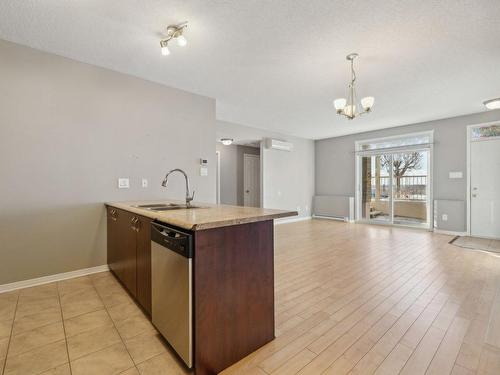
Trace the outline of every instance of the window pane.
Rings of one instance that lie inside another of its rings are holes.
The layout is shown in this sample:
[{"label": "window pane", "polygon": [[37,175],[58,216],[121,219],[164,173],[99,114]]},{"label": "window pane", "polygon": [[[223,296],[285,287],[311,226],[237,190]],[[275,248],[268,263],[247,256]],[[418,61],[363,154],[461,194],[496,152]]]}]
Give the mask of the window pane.
[{"label": "window pane", "polygon": [[430,143],[430,135],[417,135],[415,136],[405,136],[397,138],[393,138],[379,141],[369,142],[365,143],[361,145],[361,150],[371,150],[391,148],[407,146],[421,145]]},{"label": "window pane", "polygon": [[474,140],[487,138],[494,137],[500,137],[500,125],[491,125],[489,126],[485,126],[472,128],[472,139]]}]

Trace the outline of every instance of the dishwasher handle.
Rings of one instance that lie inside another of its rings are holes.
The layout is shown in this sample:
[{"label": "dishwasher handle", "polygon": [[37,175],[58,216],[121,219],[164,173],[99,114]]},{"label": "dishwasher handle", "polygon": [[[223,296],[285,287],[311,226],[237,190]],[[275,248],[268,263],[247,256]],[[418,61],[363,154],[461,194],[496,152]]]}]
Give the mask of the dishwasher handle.
[{"label": "dishwasher handle", "polygon": [[193,236],[190,234],[167,226],[162,223],[152,222],[151,225],[151,241],[167,249],[175,252],[187,258],[193,258]]}]

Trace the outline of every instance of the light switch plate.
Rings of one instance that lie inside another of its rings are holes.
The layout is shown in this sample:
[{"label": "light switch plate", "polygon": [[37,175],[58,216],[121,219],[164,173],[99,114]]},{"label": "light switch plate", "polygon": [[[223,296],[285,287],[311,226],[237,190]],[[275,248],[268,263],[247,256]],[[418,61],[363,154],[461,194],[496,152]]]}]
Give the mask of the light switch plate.
[{"label": "light switch plate", "polygon": [[204,166],[200,167],[200,176],[208,176],[208,168],[206,167],[202,167]]},{"label": "light switch plate", "polygon": [[449,178],[452,179],[462,179],[463,177],[463,172],[461,171],[453,171],[449,172]]},{"label": "light switch plate", "polygon": [[143,188],[147,188],[148,186],[148,180],[146,178],[142,178],[142,186]]},{"label": "light switch plate", "polygon": [[448,215],[446,214],[442,214],[442,221],[448,221]]},{"label": "light switch plate", "polygon": [[118,181],[118,188],[122,189],[130,187],[129,178],[119,178]]}]

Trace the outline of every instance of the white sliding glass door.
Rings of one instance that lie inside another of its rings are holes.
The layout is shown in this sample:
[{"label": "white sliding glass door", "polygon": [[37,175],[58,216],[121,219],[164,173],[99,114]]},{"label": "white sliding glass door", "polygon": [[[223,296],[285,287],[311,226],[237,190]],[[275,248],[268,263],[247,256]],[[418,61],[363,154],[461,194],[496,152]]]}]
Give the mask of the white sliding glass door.
[{"label": "white sliding glass door", "polygon": [[409,138],[377,140],[378,144],[385,145],[389,142],[391,147],[383,147],[379,150],[375,147],[370,147],[373,143],[362,143],[361,150],[358,143],[357,166],[357,220],[374,223],[393,224],[429,228],[431,221],[431,162],[431,142],[427,134],[424,148],[422,142],[411,145],[405,144],[398,147],[397,143]]}]

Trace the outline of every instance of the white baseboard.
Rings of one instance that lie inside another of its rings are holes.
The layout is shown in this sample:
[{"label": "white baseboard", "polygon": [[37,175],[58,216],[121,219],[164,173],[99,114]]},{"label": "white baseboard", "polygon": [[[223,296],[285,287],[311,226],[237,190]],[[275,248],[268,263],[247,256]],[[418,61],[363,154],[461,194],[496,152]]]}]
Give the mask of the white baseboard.
[{"label": "white baseboard", "polygon": [[58,281],[79,277],[87,275],[102,272],[109,270],[108,264],[104,265],[88,268],[52,275],[20,281],[6,284],[0,285],[0,293],[1,293],[18,289],[36,286]]},{"label": "white baseboard", "polygon": [[313,215],[312,218],[319,219],[332,220],[344,222],[354,222],[352,221],[348,221],[350,220],[346,217],[337,217],[327,216],[317,215]]},{"label": "white baseboard", "polygon": [[450,231],[437,229],[433,229],[434,233],[439,234],[449,235],[456,236],[466,236],[468,235],[467,232]]},{"label": "white baseboard", "polygon": [[313,219],[312,218],[311,216],[307,216],[305,217],[296,217],[288,218],[284,219],[274,220],[274,224],[277,225],[290,223],[304,221]]}]

